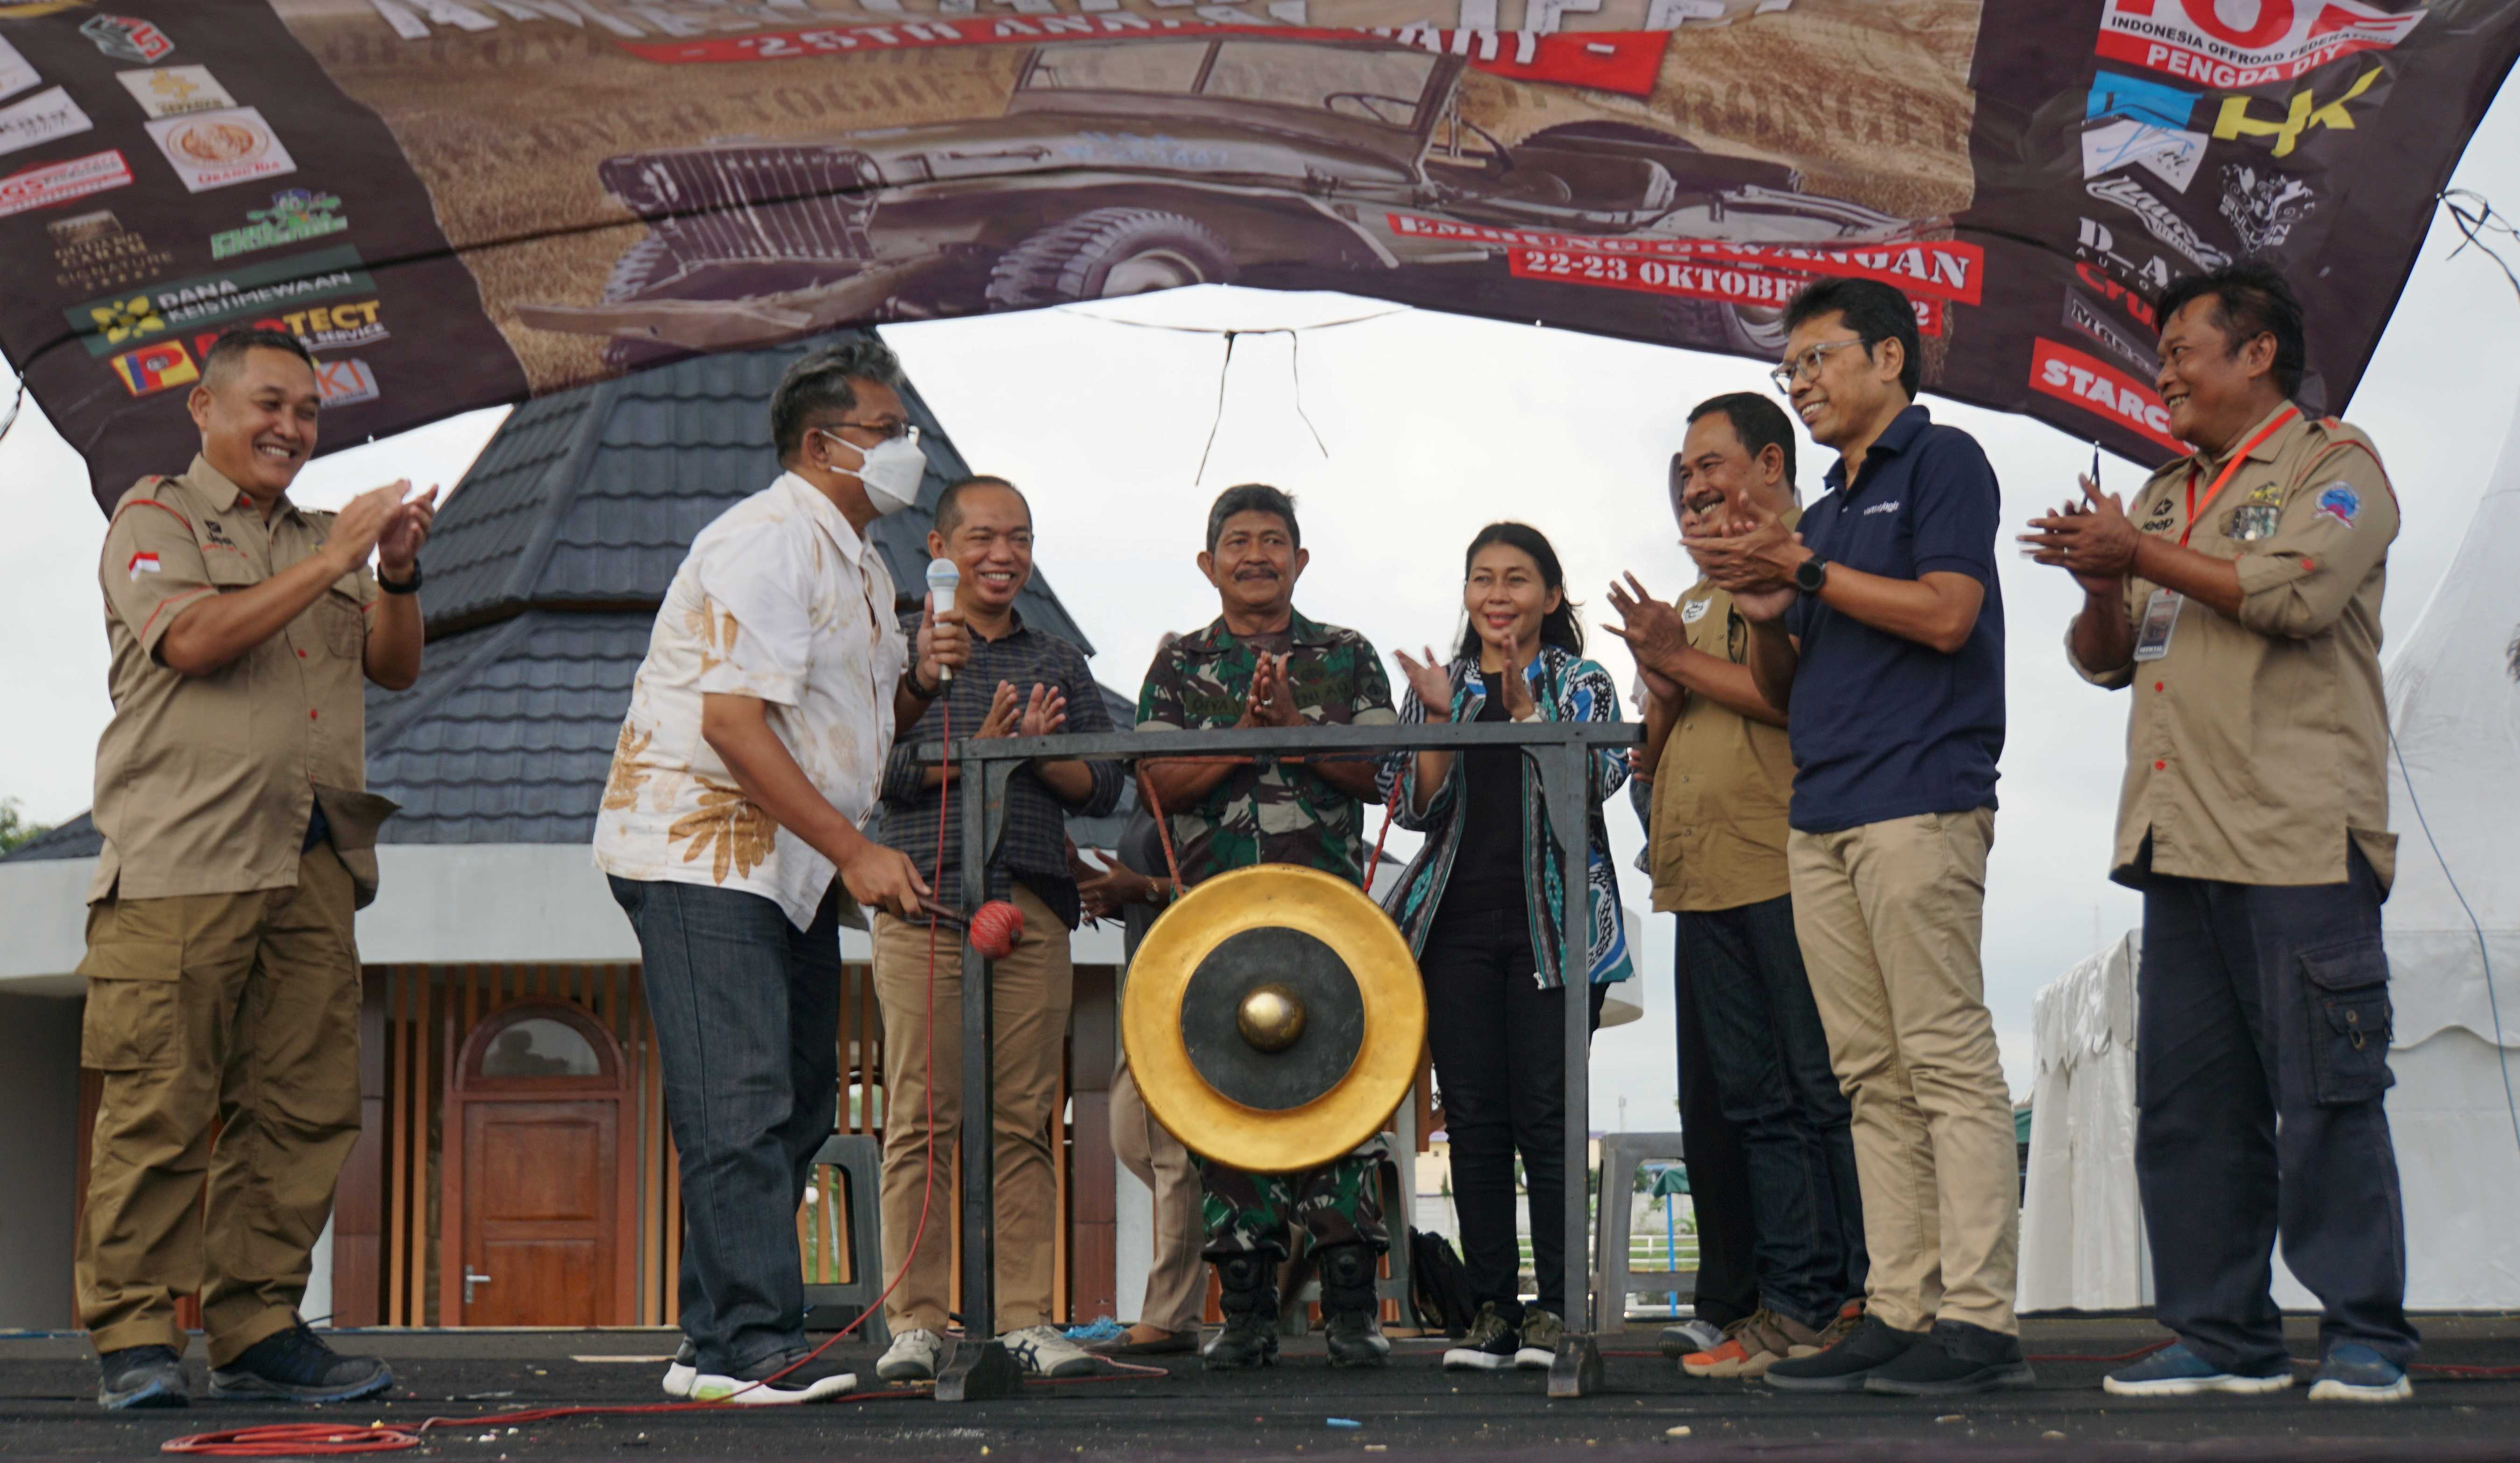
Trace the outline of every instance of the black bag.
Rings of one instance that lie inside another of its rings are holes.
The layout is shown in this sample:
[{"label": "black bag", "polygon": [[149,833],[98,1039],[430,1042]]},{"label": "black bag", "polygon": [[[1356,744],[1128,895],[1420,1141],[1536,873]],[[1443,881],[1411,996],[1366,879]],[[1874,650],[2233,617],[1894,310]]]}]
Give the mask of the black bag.
[{"label": "black bag", "polygon": [[1440,1331],[1457,1340],[1465,1336],[1476,1312],[1466,1267],[1450,1242],[1437,1234],[1413,1229],[1410,1234],[1414,1308],[1422,1327]]}]

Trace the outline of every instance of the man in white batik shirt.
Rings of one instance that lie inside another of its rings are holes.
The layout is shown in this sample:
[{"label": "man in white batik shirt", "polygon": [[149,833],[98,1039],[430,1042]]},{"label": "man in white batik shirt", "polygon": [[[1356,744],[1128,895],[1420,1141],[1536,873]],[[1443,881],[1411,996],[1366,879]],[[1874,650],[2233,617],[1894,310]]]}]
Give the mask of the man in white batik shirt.
[{"label": "man in white batik shirt", "polygon": [[748,1403],[811,1402],[851,1391],[856,1378],[826,1359],[805,1360],[802,1280],[793,1225],[815,1153],[835,1123],[840,924],[870,907],[912,918],[929,891],[908,857],[868,838],[858,826],[875,809],[890,747],[936,696],[944,667],[968,663],[968,640],[956,610],[922,624],[915,653],[893,616],[895,582],[867,528],[916,499],[926,463],[898,392],[900,368],[888,349],[870,336],[809,353],[789,367],[772,397],[771,428],[784,475],[698,533],[661,607],[615,752],[595,832],[595,856],[639,936],[685,1201],[679,1317],[686,1338],[663,1385],[672,1395]]}]

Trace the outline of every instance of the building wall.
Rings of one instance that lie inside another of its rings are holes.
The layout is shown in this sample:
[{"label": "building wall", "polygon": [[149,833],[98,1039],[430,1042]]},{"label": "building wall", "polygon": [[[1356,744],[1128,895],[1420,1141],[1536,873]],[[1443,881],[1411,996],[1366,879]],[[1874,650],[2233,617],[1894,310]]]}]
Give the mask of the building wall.
[{"label": "building wall", "polygon": [[69,1257],[73,1245],[80,999],[0,992],[0,1110],[8,1115],[0,1129],[0,1328],[60,1329],[71,1324],[72,1301]]}]

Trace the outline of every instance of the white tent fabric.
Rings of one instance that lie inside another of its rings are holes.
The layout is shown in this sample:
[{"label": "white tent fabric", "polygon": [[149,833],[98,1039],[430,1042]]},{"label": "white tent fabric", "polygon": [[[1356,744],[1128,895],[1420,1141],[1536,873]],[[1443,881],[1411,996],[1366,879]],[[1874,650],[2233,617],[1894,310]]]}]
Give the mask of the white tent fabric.
[{"label": "white tent fabric", "polygon": [[[2520,1084],[2520,448],[2519,413],[2499,463],[2452,566],[2406,644],[2393,655],[2386,682],[2397,754],[2391,768],[2391,824],[2400,837],[2397,879],[2383,915],[2394,1000],[2393,1067],[2399,1081],[2387,1100],[2404,1186],[2410,1306],[2421,1309],[2520,1309],[2520,1125],[2511,1101]],[[2133,1033],[2138,937],[2131,934],[2043,989],[2034,1006],[2037,1074],[2018,1298],[2023,1310],[2135,1308],[2151,1303],[2151,1278],[2134,1181]],[[2316,1301],[2278,1262],[2274,1299],[2287,1309],[2316,1309]]]}]

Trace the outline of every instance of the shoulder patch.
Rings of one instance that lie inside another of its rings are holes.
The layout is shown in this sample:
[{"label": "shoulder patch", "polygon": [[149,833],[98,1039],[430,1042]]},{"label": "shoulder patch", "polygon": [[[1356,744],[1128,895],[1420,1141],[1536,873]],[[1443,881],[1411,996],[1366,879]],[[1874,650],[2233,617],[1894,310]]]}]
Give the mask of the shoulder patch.
[{"label": "shoulder patch", "polygon": [[2330,519],[2348,527],[2353,527],[2362,506],[2360,493],[2345,481],[2337,480],[2323,485],[2318,489],[2315,512],[2318,516]]}]

